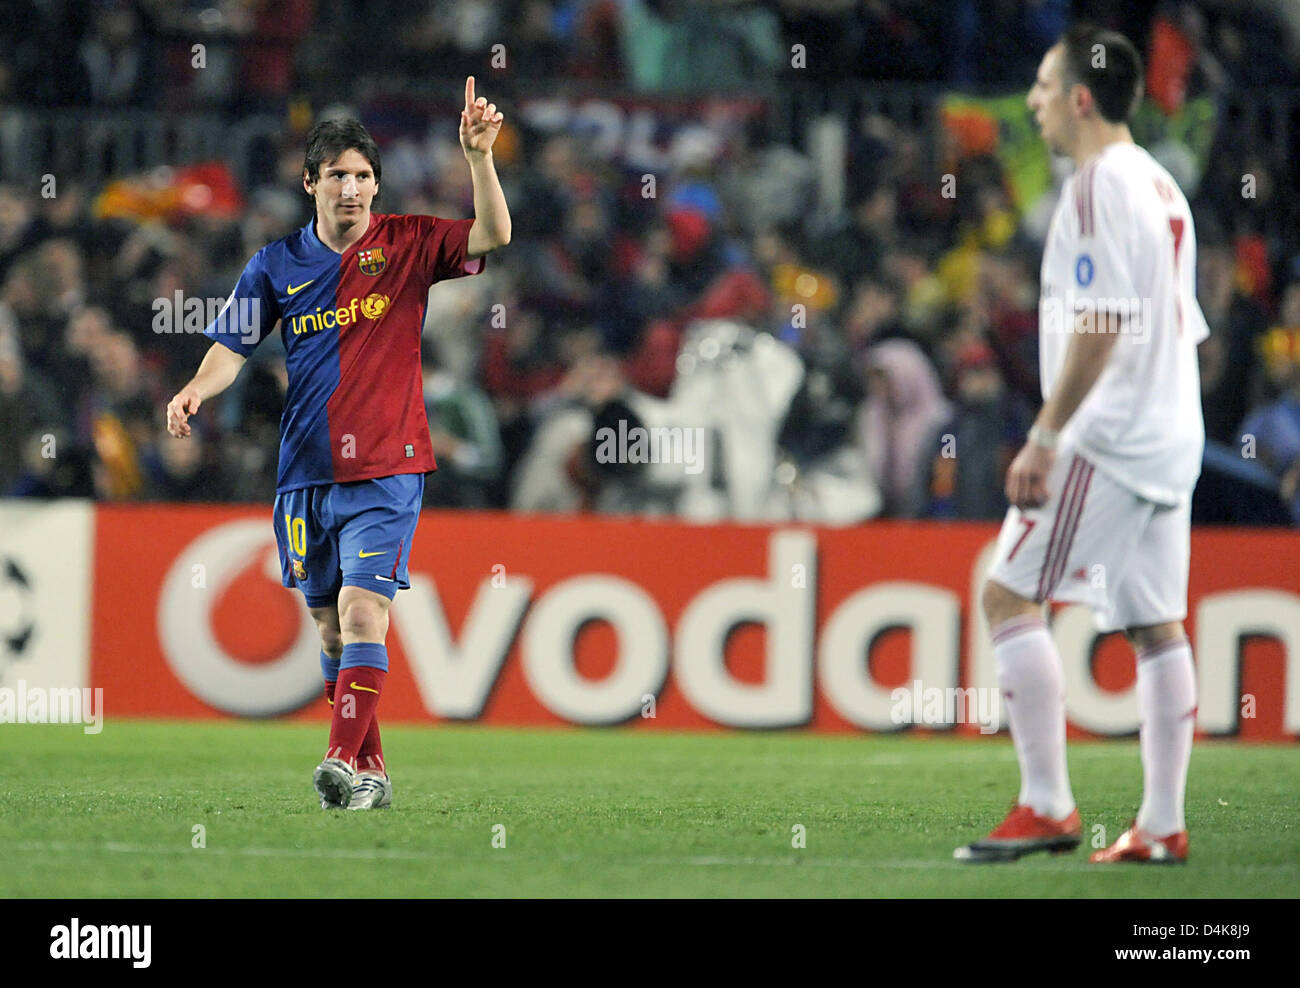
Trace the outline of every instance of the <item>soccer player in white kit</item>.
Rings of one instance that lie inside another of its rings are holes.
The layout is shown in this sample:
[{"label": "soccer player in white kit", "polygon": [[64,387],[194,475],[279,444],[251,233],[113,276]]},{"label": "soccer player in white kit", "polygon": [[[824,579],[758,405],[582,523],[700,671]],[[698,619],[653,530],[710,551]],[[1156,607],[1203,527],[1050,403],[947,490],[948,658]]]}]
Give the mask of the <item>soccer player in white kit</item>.
[{"label": "soccer player in white kit", "polygon": [[1142,96],[1140,57],[1126,38],[1114,32],[1079,24],[1046,52],[1027,100],[1048,146],[1076,162],[1052,221],[1041,266],[1040,371],[1044,405],[1005,478],[1009,508],[981,601],[992,632],[998,678],[1022,775],[1017,804],[988,837],[956,850],[957,859],[1004,862],[1036,850],[1069,851],[1080,843],[1081,826],[1067,774],[1063,671],[1042,610],[1047,600],[1089,605],[1100,631],[1123,630],[1136,652],[1144,794],[1137,818],[1113,845],[1092,854],[1091,862],[1177,862],[1187,859],[1184,795],[1196,710],[1193,659],[1185,631],[1192,491],[1199,475],[1204,442],[1196,346],[1209,332],[1195,296],[1195,238],[1188,203],[1167,171],[1132,140],[1127,122]]}]

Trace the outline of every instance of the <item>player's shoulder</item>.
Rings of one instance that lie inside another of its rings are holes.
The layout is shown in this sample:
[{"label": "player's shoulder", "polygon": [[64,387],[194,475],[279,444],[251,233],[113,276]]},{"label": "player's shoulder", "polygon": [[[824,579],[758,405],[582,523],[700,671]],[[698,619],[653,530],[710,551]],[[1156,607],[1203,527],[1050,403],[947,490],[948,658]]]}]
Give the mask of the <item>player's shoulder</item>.
[{"label": "player's shoulder", "polygon": [[250,265],[256,264],[267,270],[276,270],[288,260],[308,255],[314,248],[319,249],[309,224],[268,243],[255,253],[250,261]]},{"label": "player's shoulder", "polygon": [[255,278],[273,274],[279,267],[278,256],[274,250],[275,241],[262,247],[249,258],[244,267],[244,278]]},{"label": "player's shoulder", "polygon": [[1073,214],[1075,231],[1082,237],[1088,237],[1097,233],[1098,223],[1098,194],[1108,183],[1098,180],[1098,170],[1101,166],[1103,154],[1094,156],[1075,169],[1070,178],[1062,196],[1062,209],[1069,209]]},{"label": "player's shoulder", "polygon": [[379,221],[388,236],[417,238],[427,236],[440,225],[444,225],[452,221],[440,217],[422,214],[388,214],[372,215],[372,219]]},{"label": "player's shoulder", "polygon": [[1087,182],[1094,194],[1119,194],[1139,181],[1148,171],[1146,153],[1135,145],[1118,142],[1107,147],[1087,161],[1079,171],[1080,180]]},{"label": "player's shoulder", "polygon": [[390,236],[404,236],[409,235],[418,229],[420,218],[417,214],[372,214],[372,220],[377,223],[379,230]]},{"label": "player's shoulder", "polygon": [[1156,201],[1157,194],[1181,195],[1171,177],[1145,149],[1134,143],[1116,142],[1095,155],[1075,172],[1071,190],[1071,200],[1077,216],[1080,233],[1085,236],[1100,233],[1115,225],[1125,226],[1125,216],[1139,216]]},{"label": "player's shoulder", "polygon": [[1144,199],[1149,192],[1158,191],[1164,196],[1181,194],[1178,184],[1163,165],[1145,148],[1135,143],[1118,141],[1093,158],[1095,182],[1103,190],[1119,195],[1142,194]]}]

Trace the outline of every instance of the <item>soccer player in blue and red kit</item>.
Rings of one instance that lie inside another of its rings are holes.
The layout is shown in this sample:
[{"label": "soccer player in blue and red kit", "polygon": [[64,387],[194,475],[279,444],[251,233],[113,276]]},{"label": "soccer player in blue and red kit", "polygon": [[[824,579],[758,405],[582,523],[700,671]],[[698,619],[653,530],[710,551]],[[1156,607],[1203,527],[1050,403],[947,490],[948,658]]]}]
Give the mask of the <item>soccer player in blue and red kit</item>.
[{"label": "soccer player in blue and red kit", "polygon": [[204,332],[214,340],[194,378],[177,393],[166,408],[169,432],[182,439],[191,433],[188,417],[231,384],[248,356],[278,319],[286,354],[288,385],[282,419],[274,523],[285,585],[301,589],[322,638],[321,664],[333,713],[327,751],[313,777],[323,808],[372,809],[391,805],[392,789],[383,758],[376,712],[387,672],[388,609],[397,589],[409,588],[407,569],[427,472],[436,468],[423,400],[420,343],[428,292],[433,282],[482,272],[485,254],[510,242],[511,223],[491,152],[504,116],[475,92],[469,77],[458,135],[472,174],[475,218],[460,220],[370,212],[382,176],[378,148],[361,124],[352,120],[323,120],[308,135],[302,185],[315,202],[315,218],[299,231],[263,248],[249,261],[222,311]]}]

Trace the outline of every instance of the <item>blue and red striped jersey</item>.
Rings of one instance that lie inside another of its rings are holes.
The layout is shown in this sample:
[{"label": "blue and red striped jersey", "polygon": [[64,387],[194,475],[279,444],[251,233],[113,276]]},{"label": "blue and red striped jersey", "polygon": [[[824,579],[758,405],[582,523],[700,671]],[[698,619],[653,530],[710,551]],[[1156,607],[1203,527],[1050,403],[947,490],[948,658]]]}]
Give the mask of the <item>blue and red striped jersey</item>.
[{"label": "blue and red striped jersey", "polygon": [[423,398],[420,343],[429,286],[435,282],[482,272],[486,258],[467,259],[467,241],[473,219],[451,220],[428,216],[372,214],[367,232],[341,255],[322,243],[315,232],[315,219],[298,231],[261,249],[247,264],[230,298],[204,334],[242,355],[248,356],[278,319],[285,349],[288,383],[282,420],[276,493],[312,486],[436,470]]}]

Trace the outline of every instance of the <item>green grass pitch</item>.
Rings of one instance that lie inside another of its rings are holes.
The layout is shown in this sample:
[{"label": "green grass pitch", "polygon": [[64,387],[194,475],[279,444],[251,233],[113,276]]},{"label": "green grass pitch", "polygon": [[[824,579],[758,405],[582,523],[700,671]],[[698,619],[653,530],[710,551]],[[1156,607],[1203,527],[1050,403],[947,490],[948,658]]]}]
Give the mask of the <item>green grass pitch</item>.
[{"label": "green grass pitch", "polygon": [[[1091,867],[1085,862],[1096,825],[1112,840],[1134,815],[1141,791],[1136,741],[1072,743],[1069,764],[1085,830],[1084,846],[1072,855],[1035,855],[1015,864],[974,866],[951,860],[952,847],[981,835],[1002,818],[1014,793],[1017,766],[1009,740],[920,737],[501,729],[472,726],[390,727],[383,734],[396,791],[393,810],[358,813],[321,811],[310,778],[325,740],[324,728],[270,723],[108,722],[97,737],[63,726],[0,726],[0,895],[7,897],[723,896],[986,897],[1291,897],[1300,885],[1300,837],[1294,812],[1298,749],[1198,742],[1192,760],[1187,806],[1192,860],[1183,867]],[[793,847],[800,826],[806,847]]]}]

